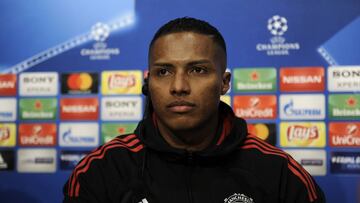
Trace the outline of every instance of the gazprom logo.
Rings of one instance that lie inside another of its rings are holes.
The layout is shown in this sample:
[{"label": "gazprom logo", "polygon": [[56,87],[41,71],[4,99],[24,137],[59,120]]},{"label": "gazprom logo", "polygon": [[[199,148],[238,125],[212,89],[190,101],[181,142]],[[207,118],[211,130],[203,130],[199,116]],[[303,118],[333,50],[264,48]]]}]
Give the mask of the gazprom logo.
[{"label": "gazprom logo", "polygon": [[72,146],[76,147],[77,146],[81,147],[86,146],[97,146],[99,143],[99,136],[98,138],[99,132],[98,133],[99,128],[98,123],[60,123],[60,124],[59,130],[60,138],[59,142],[60,146]]},{"label": "gazprom logo", "polygon": [[63,139],[65,143],[91,143],[95,141],[95,138],[93,137],[80,137],[72,134],[72,129],[68,129],[63,135]]},{"label": "gazprom logo", "polygon": [[296,109],[296,107],[294,107],[294,103],[292,99],[288,104],[285,105],[284,110],[285,114],[289,116],[314,116],[321,115],[321,110],[319,109]]},{"label": "gazprom logo", "polygon": [[325,118],[325,96],[322,94],[290,94],[288,95],[280,95],[280,118],[283,119],[295,120],[298,119],[315,119],[319,120]]}]

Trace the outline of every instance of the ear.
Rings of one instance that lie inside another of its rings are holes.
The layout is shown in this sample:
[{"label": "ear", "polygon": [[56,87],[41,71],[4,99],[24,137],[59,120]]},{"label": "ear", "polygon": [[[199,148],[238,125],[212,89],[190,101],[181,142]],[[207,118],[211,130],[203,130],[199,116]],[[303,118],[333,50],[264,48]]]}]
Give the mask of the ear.
[{"label": "ear", "polygon": [[222,78],[222,82],[221,95],[223,95],[227,93],[227,92],[230,88],[231,74],[230,72],[226,72],[226,70],[223,74]]}]

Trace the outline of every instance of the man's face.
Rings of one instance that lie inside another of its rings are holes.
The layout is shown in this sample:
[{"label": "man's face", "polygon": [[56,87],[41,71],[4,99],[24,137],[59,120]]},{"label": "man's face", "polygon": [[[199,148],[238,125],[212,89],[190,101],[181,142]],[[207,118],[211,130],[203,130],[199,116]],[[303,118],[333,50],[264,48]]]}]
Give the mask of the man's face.
[{"label": "man's face", "polygon": [[149,59],[149,91],[153,107],[158,119],[159,124],[171,131],[185,131],[200,128],[208,124],[212,119],[216,119],[220,97],[221,94],[225,94],[229,88],[230,73],[224,73],[226,61],[225,54],[221,48],[213,42],[211,36],[199,34],[191,32],[182,32],[176,33],[168,34],[157,39],[150,50]]}]

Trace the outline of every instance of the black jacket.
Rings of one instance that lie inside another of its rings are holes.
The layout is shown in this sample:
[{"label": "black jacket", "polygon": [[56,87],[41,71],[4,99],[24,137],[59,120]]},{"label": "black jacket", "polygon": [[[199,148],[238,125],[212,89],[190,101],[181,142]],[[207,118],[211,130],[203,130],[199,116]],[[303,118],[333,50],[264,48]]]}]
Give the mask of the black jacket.
[{"label": "black jacket", "polygon": [[140,122],[134,134],[122,135],[109,142],[93,151],[80,162],[64,187],[64,202],[105,202],[128,203],[163,203],[167,202],[178,203],[229,203],[242,202],[246,203],[279,202],[289,203],[326,202],[321,190],[310,175],[295,161],[287,154],[279,149],[268,144],[254,136],[248,135],[245,120],[235,117],[230,107],[222,103],[220,107],[221,112],[221,123],[212,144],[206,150],[191,153],[170,147],[159,134],[156,127],[156,122],[150,117]]}]

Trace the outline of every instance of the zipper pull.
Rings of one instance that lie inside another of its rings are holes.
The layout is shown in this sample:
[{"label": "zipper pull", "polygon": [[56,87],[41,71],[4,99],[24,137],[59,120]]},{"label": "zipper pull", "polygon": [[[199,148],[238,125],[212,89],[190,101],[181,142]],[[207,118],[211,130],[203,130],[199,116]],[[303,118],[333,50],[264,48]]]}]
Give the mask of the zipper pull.
[{"label": "zipper pull", "polygon": [[194,163],[194,161],[193,152],[189,151],[191,152],[187,152],[187,161],[189,165],[193,165]]}]

